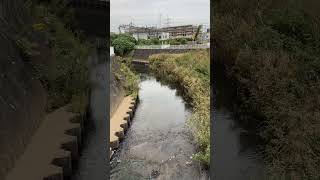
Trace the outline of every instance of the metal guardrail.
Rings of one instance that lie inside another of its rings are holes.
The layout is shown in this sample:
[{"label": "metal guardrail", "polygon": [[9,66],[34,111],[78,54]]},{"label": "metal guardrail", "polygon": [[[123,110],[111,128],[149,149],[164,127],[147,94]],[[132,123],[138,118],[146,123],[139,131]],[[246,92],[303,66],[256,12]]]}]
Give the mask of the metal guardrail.
[{"label": "metal guardrail", "polygon": [[206,43],[208,44],[203,44],[187,45],[149,45],[135,46],[135,49],[209,49],[210,47],[210,43]]}]

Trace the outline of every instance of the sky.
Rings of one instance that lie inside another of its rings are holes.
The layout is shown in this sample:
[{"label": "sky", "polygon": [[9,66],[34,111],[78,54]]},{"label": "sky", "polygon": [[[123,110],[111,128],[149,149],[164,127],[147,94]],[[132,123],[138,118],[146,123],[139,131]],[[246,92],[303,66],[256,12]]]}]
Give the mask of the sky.
[{"label": "sky", "polygon": [[162,27],[166,26],[167,18],[170,18],[170,26],[175,25],[192,24],[196,25],[201,24],[205,24],[209,25],[210,21],[210,0],[110,0],[111,7],[110,8],[111,17],[110,28],[111,32],[118,32],[118,26],[121,24],[128,24],[132,21],[134,25],[141,26],[151,26],[151,25],[159,27],[160,23],[160,14],[161,16],[161,23]]}]

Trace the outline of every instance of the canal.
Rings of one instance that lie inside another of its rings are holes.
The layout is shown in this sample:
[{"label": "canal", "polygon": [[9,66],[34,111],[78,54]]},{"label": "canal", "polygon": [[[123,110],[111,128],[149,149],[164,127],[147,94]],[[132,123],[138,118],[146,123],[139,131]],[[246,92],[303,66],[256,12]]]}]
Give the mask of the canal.
[{"label": "canal", "polygon": [[108,133],[106,133],[106,129],[109,127],[108,123],[108,114],[106,111],[108,108],[108,97],[109,97],[107,85],[108,81],[107,78],[110,73],[108,64],[105,60],[110,53],[105,51],[101,50],[92,54],[89,60],[90,64],[89,68],[90,70],[90,82],[91,86],[90,99],[90,107],[89,114],[85,122],[85,126],[83,134],[83,143],[81,149],[81,155],[79,160],[75,169],[76,170],[71,180],[104,180],[108,179],[108,164],[109,160],[108,157],[107,144],[109,141]]},{"label": "canal", "polygon": [[119,150],[115,155],[111,163],[111,179],[117,180],[120,179],[168,179],[172,180],[176,179],[191,180],[200,179],[207,180],[207,173],[198,162],[193,162],[190,157],[194,154],[196,145],[189,130],[186,126],[186,122],[190,114],[190,110],[176,89],[173,89],[166,85],[162,84],[151,75],[142,74],[141,77],[139,96],[140,101],[136,110],[131,126],[126,134],[125,138],[121,144]]},{"label": "canal", "polygon": [[264,168],[261,139],[258,134],[259,133],[258,129],[254,125],[249,126],[241,122],[239,115],[235,114],[236,107],[234,87],[231,85],[231,81],[227,77],[223,67],[215,68],[216,72],[213,73],[215,77],[214,87],[216,94],[214,97],[215,101],[213,109],[213,130],[214,136],[212,148],[213,148],[213,160],[212,164],[213,172],[213,179],[218,180],[260,180],[264,179]]}]

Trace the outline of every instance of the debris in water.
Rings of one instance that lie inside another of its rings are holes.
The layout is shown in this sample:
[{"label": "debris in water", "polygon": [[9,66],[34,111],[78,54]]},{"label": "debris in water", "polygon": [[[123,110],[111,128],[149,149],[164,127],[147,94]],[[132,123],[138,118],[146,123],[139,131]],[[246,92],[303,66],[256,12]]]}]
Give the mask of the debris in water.
[{"label": "debris in water", "polygon": [[119,159],[118,158],[117,163],[120,163],[122,161]]},{"label": "debris in water", "polygon": [[151,177],[153,178],[157,178],[160,174],[160,172],[156,170],[153,169],[151,173]]}]

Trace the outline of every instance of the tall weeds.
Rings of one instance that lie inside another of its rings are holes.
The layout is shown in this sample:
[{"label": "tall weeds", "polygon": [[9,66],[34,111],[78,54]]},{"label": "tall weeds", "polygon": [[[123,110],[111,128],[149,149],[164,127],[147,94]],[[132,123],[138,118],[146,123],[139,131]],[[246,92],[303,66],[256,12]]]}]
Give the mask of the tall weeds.
[{"label": "tall weeds", "polygon": [[34,1],[32,4],[32,8],[31,13],[33,21],[31,25],[26,24],[25,29],[21,34],[16,44],[20,47],[22,53],[31,63],[36,71],[35,74],[41,81],[43,85],[48,91],[48,102],[47,109],[49,112],[66,104],[71,103],[73,112],[84,113],[88,102],[89,80],[87,59],[89,51],[89,46],[87,42],[81,39],[72,31],[67,27],[66,23],[68,19],[61,20],[60,16],[65,18],[69,17],[71,12],[68,11],[67,7],[61,5],[61,9],[56,9],[57,7],[52,4],[41,4]]},{"label": "tall weeds", "polygon": [[196,159],[208,165],[210,164],[210,84],[209,86],[210,78],[210,56],[208,51],[196,51],[182,54],[162,54],[154,55],[150,57],[151,70],[161,79],[174,84],[178,84],[186,97],[189,99],[193,109],[192,115],[188,122],[189,127],[193,130],[194,136],[199,144],[200,150],[194,157]]},{"label": "tall weeds", "polygon": [[227,1],[217,1],[213,6],[214,12],[213,23],[214,57],[216,61],[226,66],[232,78],[236,81],[238,97],[241,101],[241,110],[257,115],[262,124],[261,135],[266,141],[265,151],[268,176],[274,179],[320,179],[320,70],[320,58],[319,20],[314,16],[310,16],[309,12],[296,0],[271,1],[267,0],[254,1],[246,0],[231,0]]}]

